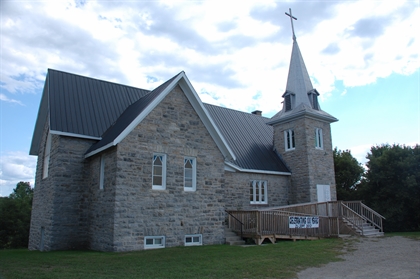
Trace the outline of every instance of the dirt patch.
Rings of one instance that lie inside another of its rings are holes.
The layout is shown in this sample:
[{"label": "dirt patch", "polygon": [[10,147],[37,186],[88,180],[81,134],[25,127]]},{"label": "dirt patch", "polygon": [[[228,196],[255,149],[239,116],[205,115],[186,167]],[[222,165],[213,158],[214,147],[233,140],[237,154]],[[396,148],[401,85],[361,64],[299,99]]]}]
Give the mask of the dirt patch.
[{"label": "dirt patch", "polygon": [[420,241],[398,236],[393,237],[369,238],[358,238],[352,237],[346,240],[346,252],[341,257],[344,261],[330,263],[321,267],[307,269],[298,273],[298,279],[315,279],[346,278],[350,279],[369,278],[420,278]]}]

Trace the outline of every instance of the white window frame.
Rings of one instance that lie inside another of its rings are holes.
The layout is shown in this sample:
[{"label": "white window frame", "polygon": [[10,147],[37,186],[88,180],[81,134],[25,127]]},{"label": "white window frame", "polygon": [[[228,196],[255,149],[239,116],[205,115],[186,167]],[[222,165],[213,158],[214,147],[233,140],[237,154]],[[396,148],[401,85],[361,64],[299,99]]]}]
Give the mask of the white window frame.
[{"label": "white window frame", "polygon": [[[155,153],[153,154],[152,163],[152,189],[155,190],[165,190],[166,188],[166,161],[167,155],[162,153]],[[159,175],[154,173],[155,171],[155,160],[158,158],[156,157],[160,157],[161,158],[162,166],[162,170],[161,174],[162,178],[161,185],[154,185],[154,177]]]},{"label": "white window frame", "polygon": [[289,129],[284,131],[285,149],[287,151],[294,150],[295,148],[295,142],[296,142],[295,138],[294,131],[293,129]]},{"label": "white window frame", "polygon": [[[166,242],[165,236],[145,236],[144,239],[144,249],[154,249],[165,248],[165,240]],[[152,242],[151,244],[147,244],[148,240],[152,240]],[[160,239],[160,244],[159,242]]]},{"label": "white window frame", "polygon": [[[196,158],[194,157],[184,157],[184,191],[196,191]],[[191,187],[187,186],[186,185],[186,170],[185,166],[187,162],[187,160],[190,161],[190,162],[192,166],[192,178],[191,176],[192,182],[191,180],[192,185]]]},{"label": "white window frame", "polygon": [[323,149],[323,132],[321,128],[316,128],[315,131],[315,148],[318,149]]},{"label": "white window frame", "polygon": [[99,189],[102,190],[104,189],[104,184],[105,168],[105,160],[104,155],[101,155],[100,160],[100,170],[99,185]]},{"label": "white window frame", "polygon": [[[198,246],[202,245],[202,234],[193,234],[189,235],[185,235],[184,241],[184,245],[187,246]],[[192,240],[189,242],[187,242],[187,238],[189,238]],[[198,241],[193,241],[197,239],[198,237]]]},{"label": "white window frame", "polygon": [[51,133],[48,133],[47,137],[46,142],[44,153],[43,170],[43,174],[42,178],[44,179],[48,177],[49,173],[49,167],[51,148],[51,140],[52,142],[51,136],[52,138]]},{"label": "white window frame", "polygon": [[[267,180],[251,180],[250,183],[250,204],[268,204],[268,184]],[[251,190],[252,188],[252,192],[251,194]]]}]

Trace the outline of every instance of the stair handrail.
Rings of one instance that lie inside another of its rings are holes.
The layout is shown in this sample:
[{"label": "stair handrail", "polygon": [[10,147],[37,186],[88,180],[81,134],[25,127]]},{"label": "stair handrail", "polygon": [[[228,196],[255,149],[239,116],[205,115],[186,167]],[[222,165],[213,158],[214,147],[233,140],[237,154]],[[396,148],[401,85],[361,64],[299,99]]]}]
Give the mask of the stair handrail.
[{"label": "stair handrail", "polygon": [[[360,201],[344,201],[346,202],[342,202],[342,204],[345,203],[349,204],[350,203],[359,203],[360,205],[360,214],[358,211],[357,213],[361,215],[363,219],[370,222],[370,223],[376,227],[382,232],[383,232],[383,225],[382,220],[386,220],[386,218],[381,215],[374,210],[364,204]],[[370,213],[372,214],[372,218],[363,213],[363,210],[365,210]],[[379,222],[375,221],[373,217],[376,217],[376,219],[379,219]]]},{"label": "stair handrail", "polygon": [[232,214],[228,211],[226,209],[225,212],[229,214],[231,216],[237,221],[241,224],[241,238],[243,238],[243,224],[244,226],[243,222],[242,222]]},{"label": "stair handrail", "polygon": [[364,232],[363,227],[361,227],[349,218],[347,218],[351,216],[344,215],[343,208],[344,208],[350,212],[357,217],[358,217],[363,220],[364,220],[363,216],[362,216],[352,209],[346,205],[342,203],[341,204],[341,214],[342,218],[343,218],[349,222],[354,226],[360,230],[363,236],[364,234]]}]

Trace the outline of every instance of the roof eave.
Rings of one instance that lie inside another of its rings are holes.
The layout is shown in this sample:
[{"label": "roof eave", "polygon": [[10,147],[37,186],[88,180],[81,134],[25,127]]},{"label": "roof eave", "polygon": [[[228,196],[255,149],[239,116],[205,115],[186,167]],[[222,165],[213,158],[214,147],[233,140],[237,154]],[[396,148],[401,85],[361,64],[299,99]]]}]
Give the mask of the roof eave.
[{"label": "roof eave", "polygon": [[249,169],[245,169],[238,166],[230,162],[225,161],[225,165],[228,167],[227,170],[232,171],[228,169],[231,168],[240,172],[249,173],[268,174],[275,175],[279,175],[290,176],[291,174],[292,173],[288,172],[273,171],[265,170]]},{"label": "roof eave", "polygon": [[272,125],[279,124],[293,120],[304,117],[312,118],[312,119],[324,121],[330,123],[336,122],[339,120],[338,119],[330,115],[323,115],[312,111],[308,111],[304,110],[296,113],[292,113],[288,115],[284,115],[281,117],[272,120],[267,122],[268,125]]}]

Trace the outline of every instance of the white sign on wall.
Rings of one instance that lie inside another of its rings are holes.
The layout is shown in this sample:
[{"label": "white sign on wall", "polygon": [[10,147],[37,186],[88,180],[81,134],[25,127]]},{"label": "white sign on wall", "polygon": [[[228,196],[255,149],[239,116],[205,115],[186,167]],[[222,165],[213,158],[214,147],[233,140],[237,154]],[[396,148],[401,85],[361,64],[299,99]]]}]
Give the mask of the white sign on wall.
[{"label": "white sign on wall", "polygon": [[289,228],[318,228],[319,226],[319,217],[317,216],[308,217],[296,216],[289,216]]}]

